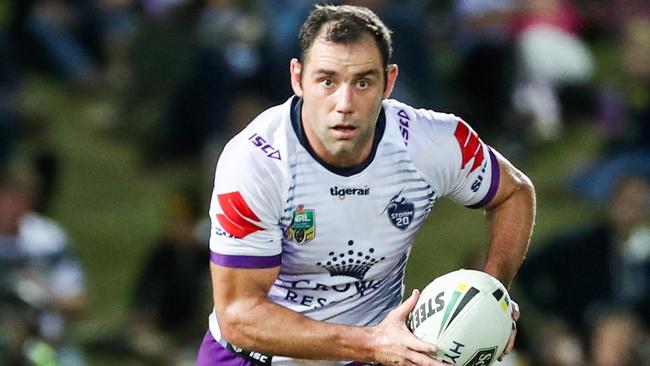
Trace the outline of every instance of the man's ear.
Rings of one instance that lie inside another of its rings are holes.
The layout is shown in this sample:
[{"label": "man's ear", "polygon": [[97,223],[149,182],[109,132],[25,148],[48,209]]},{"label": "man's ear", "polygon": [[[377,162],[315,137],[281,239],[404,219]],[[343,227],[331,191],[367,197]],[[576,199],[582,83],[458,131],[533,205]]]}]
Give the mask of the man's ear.
[{"label": "man's ear", "polygon": [[398,73],[398,66],[395,64],[391,64],[387,66],[387,71],[386,76],[387,74],[386,88],[384,94],[384,98],[389,98],[392,93],[393,90],[397,79]]},{"label": "man's ear", "polygon": [[303,91],[301,83],[302,77],[302,65],[298,59],[294,58],[290,62],[290,72],[291,84],[294,94],[299,97],[303,97]]}]

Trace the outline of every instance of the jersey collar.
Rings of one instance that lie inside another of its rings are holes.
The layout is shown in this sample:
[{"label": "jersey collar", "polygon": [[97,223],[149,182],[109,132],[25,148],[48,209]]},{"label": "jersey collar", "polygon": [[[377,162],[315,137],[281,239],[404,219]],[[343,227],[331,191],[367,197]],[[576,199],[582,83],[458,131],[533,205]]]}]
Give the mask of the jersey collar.
[{"label": "jersey collar", "polygon": [[313,150],[308,141],[302,125],[301,117],[302,103],[302,99],[296,96],[294,96],[291,102],[291,122],[295,133],[298,139],[301,144],[317,162],[331,172],[335,174],[348,177],[362,172],[374,159],[378,145],[382,138],[385,130],[386,122],[384,108],[381,109],[377,122],[371,151],[367,159],[355,166],[342,168],[331,165],[323,161]]}]

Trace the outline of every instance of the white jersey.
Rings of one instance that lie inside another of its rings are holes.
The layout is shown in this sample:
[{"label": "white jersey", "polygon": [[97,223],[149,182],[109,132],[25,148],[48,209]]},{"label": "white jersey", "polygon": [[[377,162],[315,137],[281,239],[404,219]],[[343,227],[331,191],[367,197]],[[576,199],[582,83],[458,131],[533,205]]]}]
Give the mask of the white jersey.
[{"label": "white jersey", "polygon": [[[482,207],[494,197],[499,181],[499,168],[494,154],[462,120],[452,115],[414,108],[394,100],[385,100],[377,125],[372,151],[366,162],[355,168],[343,169],[329,166],[316,157],[306,141],[300,122],[301,101],[293,96],[286,103],[266,110],[227,144],[218,162],[210,213],[212,228],[210,241],[211,261],[221,266],[247,268],[263,268],[280,266],[279,276],[268,293],[269,300],[319,321],[370,327],[380,322],[402,299],[406,264],[415,234],[438,199],[445,195],[458,203],[472,207]],[[210,330],[214,338],[224,345],[214,312],[210,317]],[[302,361],[275,356],[272,365],[297,365]]]}]

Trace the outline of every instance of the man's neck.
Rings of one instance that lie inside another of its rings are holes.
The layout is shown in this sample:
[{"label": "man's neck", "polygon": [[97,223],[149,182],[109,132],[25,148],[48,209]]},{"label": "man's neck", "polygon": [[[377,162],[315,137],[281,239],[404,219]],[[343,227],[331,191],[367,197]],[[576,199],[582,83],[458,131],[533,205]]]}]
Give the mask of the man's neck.
[{"label": "man's neck", "polygon": [[386,125],[386,119],[382,108],[380,112],[371,138],[365,152],[361,151],[357,154],[361,158],[350,161],[346,161],[330,163],[331,159],[326,160],[320,155],[316,151],[313,146],[313,143],[309,141],[303,124],[302,111],[302,99],[295,97],[292,103],[291,118],[291,122],[295,133],[302,146],[307,150],[312,157],[327,169],[338,175],[349,176],[357,174],[365,169],[372,161],[378,145],[383,136]]}]

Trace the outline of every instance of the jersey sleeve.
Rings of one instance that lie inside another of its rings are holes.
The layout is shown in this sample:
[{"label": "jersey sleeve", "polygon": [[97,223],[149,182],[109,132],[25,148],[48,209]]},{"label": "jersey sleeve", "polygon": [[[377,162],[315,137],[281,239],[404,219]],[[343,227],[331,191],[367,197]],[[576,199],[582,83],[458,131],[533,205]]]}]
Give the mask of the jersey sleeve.
[{"label": "jersey sleeve", "polygon": [[480,208],[489,203],[495,197],[499,184],[500,178],[498,161],[491,148],[481,140],[476,132],[463,120],[453,115],[420,110],[416,112],[417,123],[413,127],[414,137],[410,149],[418,167],[439,191],[439,196],[447,196],[455,202],[473,208]]},{"label": "jersey sleeve", "polygon": [[279,224],[282,208],[281,179],[278,174],[278,165],[263,155],[256,156],[241,146],[241,141],[232,140],[226,147],[217,164],[214,186],[210,207],[211,230],[210,239],[211,262],[222,266],[240,268],[268,268],[281,265],[281,250],[282,231]]}]

